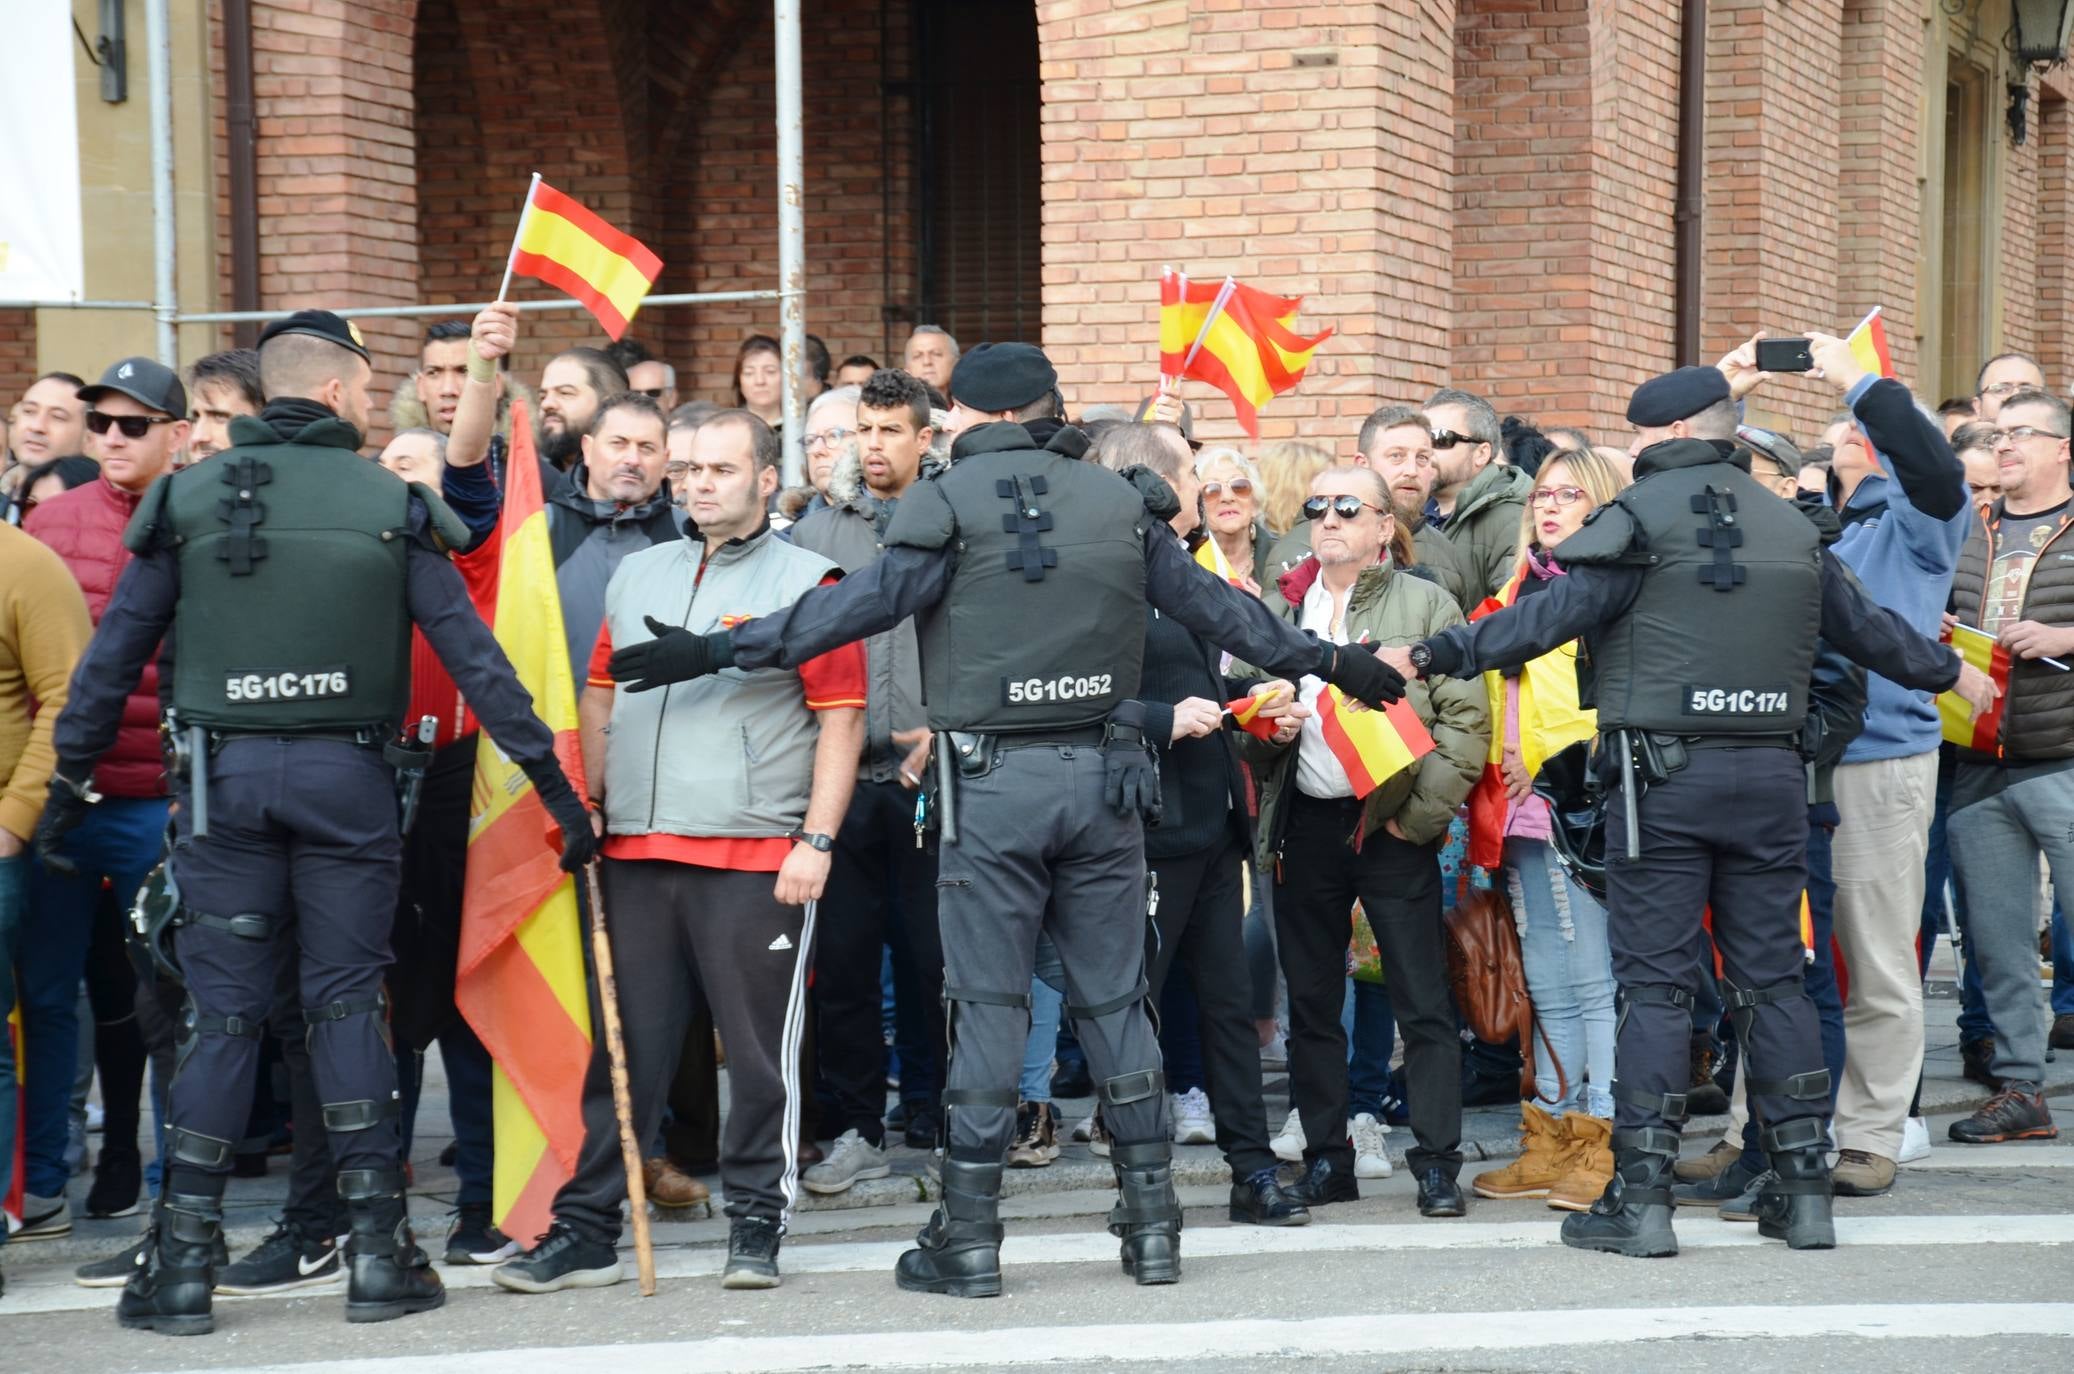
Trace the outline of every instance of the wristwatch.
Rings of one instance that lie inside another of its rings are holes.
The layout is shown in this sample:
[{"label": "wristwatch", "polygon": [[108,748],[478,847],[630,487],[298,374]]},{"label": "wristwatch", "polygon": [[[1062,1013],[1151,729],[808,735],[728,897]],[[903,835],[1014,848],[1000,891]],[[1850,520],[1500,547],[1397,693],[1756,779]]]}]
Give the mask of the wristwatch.
[{"label": "wristwatch", "polygon": [[818,852],[827,853],[833,849],[834,839],[830,835],[801,831],[794,831],[787,837],[796,842],[807,844]]},{"label": "wristwatch", "polygon": [[1426,677],[1433,661],[1433,656],[1429,647],[1422,641],[1410,646],[1408,652],[1409,661],[1420,678]]}]

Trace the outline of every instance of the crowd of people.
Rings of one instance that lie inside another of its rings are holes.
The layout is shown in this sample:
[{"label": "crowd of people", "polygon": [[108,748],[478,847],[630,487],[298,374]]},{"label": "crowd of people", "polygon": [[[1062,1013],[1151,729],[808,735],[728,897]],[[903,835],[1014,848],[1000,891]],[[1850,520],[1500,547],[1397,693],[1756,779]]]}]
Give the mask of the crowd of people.
[{"label": "crowd of people", "polygon": [[[1568,575],[1563,545],[1630,484],[1639,448],[1511,416],[1455,386],[1383,406],[1350,432],[1250,447],[1196,442],[1190,409],[1164,391],[1135,408],[1074,407],[1055,390],[958,395],[959,343],[934,325],[916,329],[896,367],[808,342],[803,487],[782,487],[781,348],[765,334],[741,343],[729,397],[684,398],[674,367],[634,341],[562,350],[530,386],[507,370],[520,317],[496,307],[425,330],[416,372],[395,389],[380,465],[439,496],[464,530],[452,550],[471,586],[496,579],[493,531],[510,474],[513,400],[528,399],[604,870],[647,1196],[662,1207],[706,1206],[717,1173],[731,1220],[729,1286],[775,1287],[779,1242],[798,1188],[828,1196],[891,1173],[893,1138],[924,1151],[944,1143],[953,1025],[1028,1017],[1015,1099],[954,1106],[1013,1114],[1006,1168],[1046,1168],[1070,1137],[1115,1160],[1128,1204],[1142,1165],[1141,1102],[1088,1073],[1115,1004],[1086,996],[1085,952],[1039,940],[1027,989],[948,988],[938,894],[973,877],[943,870],[917,804],[932,769],[930,645],[909,618],[780,672],[685,680],[662,632],[731,599],[787,602],[885,559],[895,512],[966,453],[958,436],[991,425],[1133,477],[1189,559],[1330,645],[1409,646],[1545,592]],[[1599,732],[1578,643],[1497,672],[1411,681],[1405,695],[1435,746],[1407,770],[1361,791],[1328,741],[1323,679],[1256,668],[1150,609],[1131,722],[1157,754],[1160,817],[1144,831],[1143,997],[1159,1010],[1161,1129],[1229,1160],[1234,1221],[1287,1226],[1389,1174],[1396,1127],[1426,1215],[1462,1216],[1462,1110],[1525,1083],[1519,1156],[1468,1180],[1474,1194],[1585,1211],[1613,1182],[1618,999],[1603,890],[1555,834],[1548,765]],[[1962,934],[1964,1072],[1993,1093],[1949,1134],[1963,1144],[2053,1135],[2043,1087],[2047,1048],[2074,1048],[2074,941],[2049,883],[2074,852],[2074,556],[2056,545],[2070,521],[2069,405],[2025,355],[1988,359],[1973,394],[1931,410],[1818,334],[1816,381],[1759,372],[1752,341],[1719,361],[1726,396],[1676,418],[1679,436],[1717,443],[1808,519],[1873,600],[1931,639],[1951,623],[1984,630],[2011,659],[1992,753],[1947,745],[1932,697],[1828,659],[1800,739],[1809,770],[1806,992],[1820,1015],[1835,1193],[1874,1197],[1931,1147],[1920,1110],[1924,977],[1936,937]],[[22,1108],[0,1043],[0,1148],[21,1134],[25,1199],[12,1244],[67,1234],[74,1215],[128,1217],[162,1190],[167,1087],[187,1062],[179,984],[127,957],[123,912],[164,856],[177,781],[167,759],[158,659],[130,692],[61,866],[31,852],[73,673],[133,556],[123,536],[155,481],[232,446],[270,403],[257,353],[231,350],[173,372],[144,357],[36,378],[7,413],[0,585],[0,978],[21,1009]],[[405,844],[386,999],[406,1159],[423,1053],[437,1044],[447,1077],[459,1198],[442,1256],[530,1293],[614,1282],[625,1182],[603,1050],[583,1088],[586,1145],[544,1237],[506,1237],[493,1222],[492,1057],[453,1004],[477,722],[422,634],[412,649],[409,722],[434,721],[422,798]],[[249,1254],[214,1258],[216,1291],[250,1294],[340,1282],[348,1227],[292,977],[283,976],[246,1125],[224,1163],[244,1175],[292,1152],[290,1198],[274,1233]],[[1712,953],[1695,950],[1688,1105],[1731,1113],[1721,1142],[1677,1166],[1677,1199],[1749,1221],[1772,1168],[1750,1117],[1736,1019],[1714,991]],[[1479,1044],[1450,996],[1442,912],[1475,885],[1507,900],[1538,1030],[1529,1044]],[[1744,421],[1753,397],[1794,386],[1831,388],[1840,409],[1811,443]],[[149,1240],[79,1270],[80,1283],[119,1287],[144,1266]],[[1263,1071],[1287,1064],[1292,1109],[1277,1129],[1263,1101]],[[1252,694],[1271,728],[1240,732],[1224,703]],[[1069,1126],[1054,1102],[1093,1093],[1100,1106]],[[89,1158],[85,1105],[98,1080],[101,1145]],[[1137,636],[1139,624],[1071,624],[1070,634]],[[2053,992],[2040,1004],[2041,931]]]}]

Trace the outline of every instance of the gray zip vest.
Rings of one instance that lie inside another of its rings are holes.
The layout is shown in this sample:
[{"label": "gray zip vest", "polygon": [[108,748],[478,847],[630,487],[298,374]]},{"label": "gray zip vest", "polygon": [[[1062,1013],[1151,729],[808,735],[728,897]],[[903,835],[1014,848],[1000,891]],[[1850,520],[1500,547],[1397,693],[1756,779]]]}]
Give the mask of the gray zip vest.
[{"label": "gray zip vest", "polygon": [[[793,669],[728,670],[646,693],[615,692],[606,750],[604,806],[608,833],[754,838],[786,835],[801,826],[809,799],[819,724],[804,702],[799,674]],[[644,617],[708,634],[739,618],[764,615],[789,605],[836,569],[831,561],[773,537],[768,528],[747,540],[714,549],[700,578],[701,544],[680,538],[624,557],[606,590],[605,620],[615,648],[651,640]]]},{"label": "gray zip vest", "polygon": [[1118,475],[1035,443],[1021,425],[996,421],[961,434],[950,470],[910,487],[888,526],[886,544],[954,550],[955,564],[945,597],[916,616],[928,724],[935,730],[1014,732],[1082,727],[1102,722],[1118,703],[1137,694],[1143,649],[1146,511],[1142,496]]},{"label": "gray zip vest", "polygon": [[1598,716],[1603,729],[1628,727],[1689,736],[1797,736],[1808,710],[1808,687],[1820,621],[1819,534],[1810,520],[1749,477],[1746,453],[1739,464],[1708,440],[1672,440],[1646,449],[1637,462],[1638,480],[1561,545],[1564,564],[1621,563],[1645,568],[1642,586],[1626,615],[1584,637],[1596,672]]}]

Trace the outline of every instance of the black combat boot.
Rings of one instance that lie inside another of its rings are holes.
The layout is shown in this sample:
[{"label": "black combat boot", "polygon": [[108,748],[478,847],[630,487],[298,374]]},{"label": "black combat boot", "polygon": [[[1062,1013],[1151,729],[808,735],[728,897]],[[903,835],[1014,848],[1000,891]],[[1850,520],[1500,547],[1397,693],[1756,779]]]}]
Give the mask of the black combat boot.
[{"label": "black combat boot", "polygon": [[1784,1239],[1791,1249],[1829,1249],[1835,1246],[1831,1183],[1826,1157],[1828,1141],[1820,1119],[1805,1116],[1765,1130],[1761,1135],[1774,1175],[1761,1187],[1755,1208],[1760,1234],[1768,1238]]},{"label": "black combat boot", "polygon": [[1615,1155],[1615,1174],[1603,1194],[1588,1211],[1567,1216],[1562,1227],[1562,1241],[1568,1246],[1636,1257],[1668,1257],[1679,1253],[1672,1225],[1672,1166],[1679,1154],[1679,1133],[1673,1128],[1660,1126],[1614,1130],[1612,1139]]},{"label": "black combat boot", "polygon": [[131,1273],[118,1302],[118,1320],[122,1326],[170,1335],[202,1335],[214,1331],[211,1302],[218,1248],[221,1243],[221,1199],[226,1176],[169,1169],[167,1188],[155,1207],[153,1221],[145,1241],[142,1263]]},{"label": "black combat boot", "polygon": [[1118,1181],[1119,1199],[1109,1215],[1108,1229],[1122,1240],[1120,1257],[1123,1270],[1142,1286],[1179,1282],[1181,1267],[1180,1242],[1182,1215],[1172,1180],[1172,1142],[1163,1139],[1129,1144],[1118,1142],[1112,1146],[1112,1162]]},{"label": "black combat boot", "polygon": [[416,1245],[408,1220],[400,1169],[341,1170],[338,1177],[339,1194],[347,1205],[350,1231],[346,1245],[348,1273],[347,1320],[352,1323],[380,1322],[440,1307],[444,1301],[443,1285],[425,1252]]},{"label": "black combat boot", "polygon": [[917,1247],[901,1255],[896,1268],[896,1282],[903,1290],[949,1294],[962,1297],[992,1297],[1001,1293],[999,1252],[1004,1232],[999,1220],[999,1201],[1003,1171],[1002,1163],[982,1164],[946,1159],[942,1166],[943,1201],[917,1238]]}]

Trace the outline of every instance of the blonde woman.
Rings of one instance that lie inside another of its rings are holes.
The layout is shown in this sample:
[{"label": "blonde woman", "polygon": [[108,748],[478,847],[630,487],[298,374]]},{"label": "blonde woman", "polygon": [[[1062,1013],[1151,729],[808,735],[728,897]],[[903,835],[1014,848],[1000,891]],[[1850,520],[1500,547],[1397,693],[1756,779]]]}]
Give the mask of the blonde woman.
[{"label": "blonde woman", "polygon": [[1261,517],[1273,535],[1279,537],[1303,525],[1303,505],[1310,495],[1311,483],[1318,473],[1332,464],[1332,456],[1328,449],[1303,441],[1285,440],[1267,445],[1261,452],[1258,469],[1262,482],[1259,504]]},{"label": "blonde woman", "polygon": [[[1615,1021],[1614,990],[1606,910],[1559,864],[1551,843],[1548,805],[1532,791],[1532,780],[1549,757],[1597,732],[1595,713],[1580,706],[1576,670],[1577,644],[1573,642],[1528,663],[1516,675],[1484,674],[1492,721],[1492,759],[1502,779],[1505,796],[1502,842],[1504,884],[1520,929],[1524,970],[1539,1032],[1534,1039],[1536,1101],[1522,1102],[1522,1154],[1510,1164],[1478,1175],[1471,1185],[1480,1196],[1496,1198],[1546,1197],[1553,1208],[1584,1211],[1603,1191],[1614,1168],[1610,1148]],[[1553,452],[1546,457],[1527,496],[1515,572],[1497,596],[1504,605],[1536,593],[1565,575],[1559,547],[1597,509],[1629,484],[1624,473],[1590,450]]]},{"label": "blonde woman", "polygon": [[1193,467],[1200,484],[1204,540],[1195,557],[1199,563],[1258,597],[1268,576],[1267,559],[1274,537],[1261,517],[1261,476],[1254,464],[1235,448],[1213,446],[1200,454]]}]

